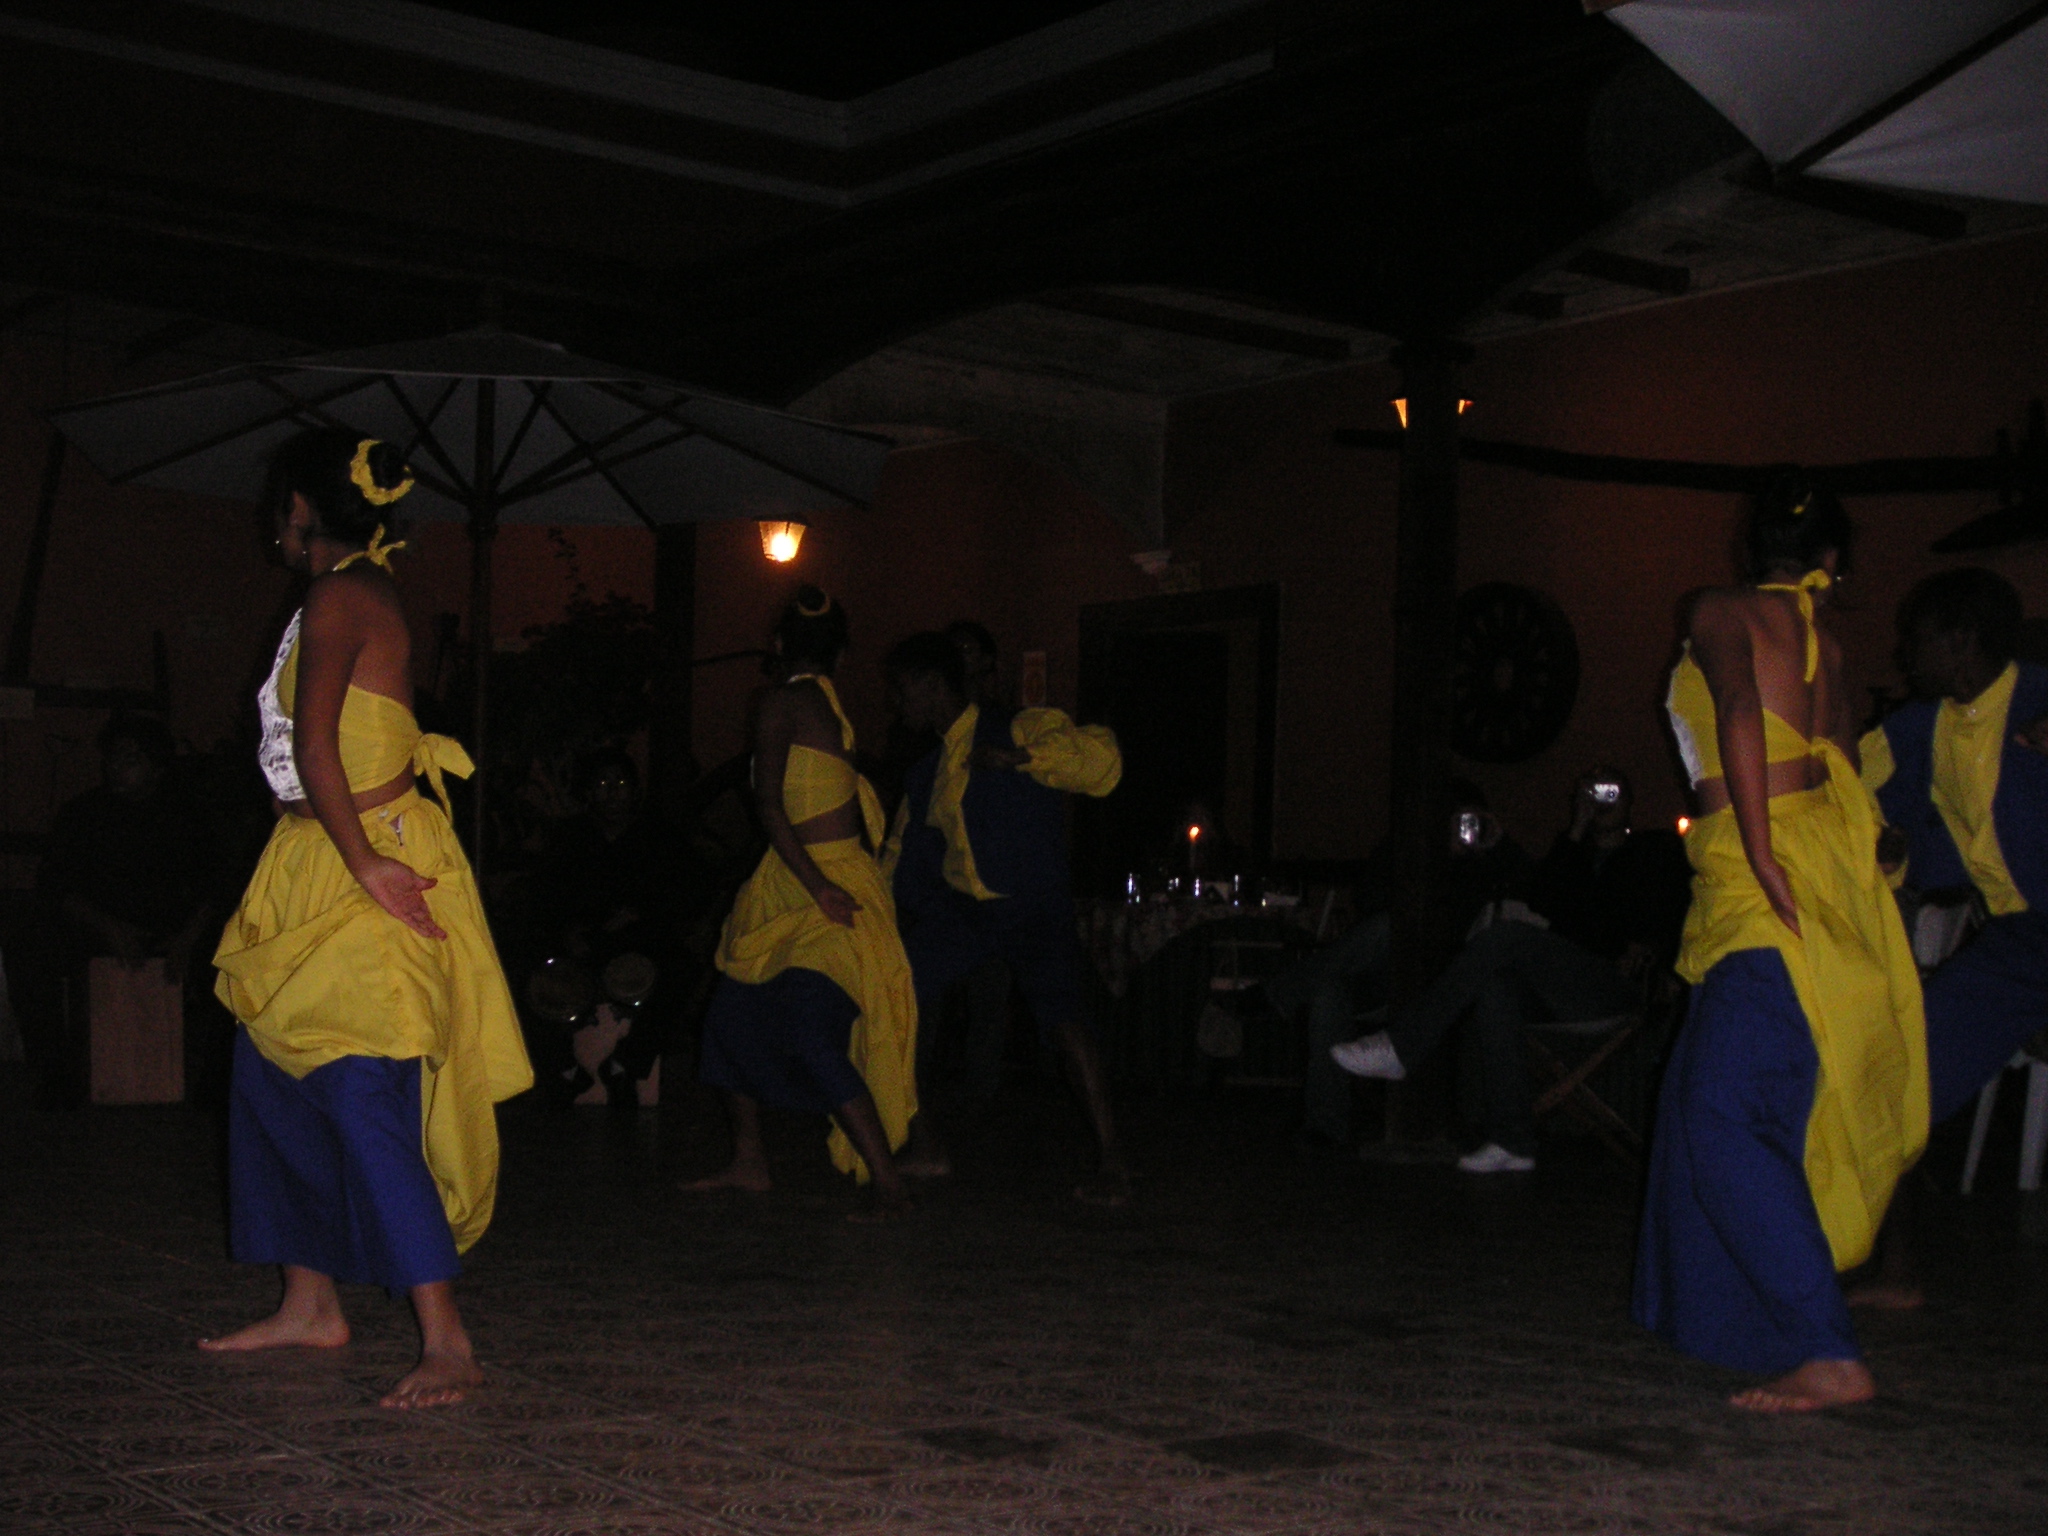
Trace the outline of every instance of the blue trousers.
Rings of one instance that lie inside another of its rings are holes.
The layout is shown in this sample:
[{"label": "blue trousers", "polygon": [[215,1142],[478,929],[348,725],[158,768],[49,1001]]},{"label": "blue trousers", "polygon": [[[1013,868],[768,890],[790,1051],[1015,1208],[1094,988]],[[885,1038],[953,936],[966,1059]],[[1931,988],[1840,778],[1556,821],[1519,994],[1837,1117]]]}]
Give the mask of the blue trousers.
[{"label": "blue trousers", "polygon": [[1970,941],[1927,979],[1924,990],[1927,1023],[1932,1123],[1938,1124],[1974,1100],[1985,1084],[1998,1075],[2021,1046],[2048,1025],[2048,913],[2029,911],[1990,919]]},{"label": "blue trousers", "polygon": [[946,991],[991,959],[1006,961],[1033,1015],[1042,1041],[1049,1042],[1059,1025],[1090,1022],[1073,899],[1064,893],[1011,896],[981,901],[951,891],[922,911],[902,936],[913,974],[921,1018],[939,1018]]},{"label": "blue trousers", "polygon": [[823,972],[793,967],[760,984],[746,984],[721,975],[705,1018],[700,1078],[709,1085],[745,1095],[776,1109],[829,1114],[867,1093],[866,1085],[848,1057],[851,1028],[860,1011],[851,998]]},{"label": "blue trousers", "polygon": [[344,1282],[378,1284],[395,1293],[453,1277],[461,1271],[452,1234],[422,1147],[421,1064],[418,1059],[346,1056],[296,1080],[263,1057],[244,1031],[237,1030],[229,1103],[230,1249],[239,1261],[296,1265]]},{"label": "blue trousers", "polygon": [[1861,1358],[1830,1252],[1803,1170],[1806,1136],[1819,1067],[1809,1027],[1778,951],[1758,948],[1726,956],[1696,987],[1664,1078],[1652,1146],[1632,1305],[1634,1319],[1691,1355],[1729,1368],[1776,1375],[1812,1359]]}]

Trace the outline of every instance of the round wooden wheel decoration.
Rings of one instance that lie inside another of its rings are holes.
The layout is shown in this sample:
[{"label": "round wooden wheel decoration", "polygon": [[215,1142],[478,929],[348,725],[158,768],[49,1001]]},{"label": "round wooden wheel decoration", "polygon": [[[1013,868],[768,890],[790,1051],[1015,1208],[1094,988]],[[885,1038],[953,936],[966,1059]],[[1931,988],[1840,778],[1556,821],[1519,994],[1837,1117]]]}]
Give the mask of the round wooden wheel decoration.
[{"label": "round wooden wheel decoration", "polygon": [[1509,583],[1489,583],[1470,589],[1457,600],[1451,739],[1456,752],[1479,763],[1507,764],[1527,761],[1552,743],[1563,729],[1574,707],[1580,674],[1579,655],[1571,623],[1557,603],[1532,589]]}]

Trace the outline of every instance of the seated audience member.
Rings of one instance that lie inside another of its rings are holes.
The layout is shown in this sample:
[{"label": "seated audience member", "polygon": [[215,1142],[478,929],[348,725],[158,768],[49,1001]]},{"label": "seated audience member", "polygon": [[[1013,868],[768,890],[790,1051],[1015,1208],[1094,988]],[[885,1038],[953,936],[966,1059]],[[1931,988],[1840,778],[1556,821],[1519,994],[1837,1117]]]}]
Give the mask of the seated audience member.
[{"label": "seated audience member", "polygon": [[[117,715],[99,733],[103,783],[61,807],[51,828],[39,881],[50,942],[34,962],[45,977],[29,1040],[45,1103],[77,1102],[85,1042],[70,1036],[58,990],[62,978],[96,957],[111,957],[132,966],[160,957],[168,979],[182,985],[197,947],[213,938],[214,910],[207,899],[214,868],[203,827],[193,808],[172,792],[166,778],[174,753],[173,739],[164,724],[148,717]],[[73,1007],[73,1029],[83,1010]]]},{"label": "seated audience member", "polygon": [[[1909,593],[1898,612],[1899,663],[1916,695],[1861,740],[1861,774],[1886,824],[1879,855],[1920,891],[1967,886],[1989,916],[1982,926],[1924,984],[1931,1123],[1939,1123],[1973,1101],[2025,1043],[2048,1028],[2048,668],[2014,659],[2023,620],[2022,600],[2008,581],[1988,570],[1966,567],[1927,578]],[[1922,1299],[1905,1240],[1904,1187],[1882,1233],[1879,1279],[1851,1294],[1859,1305],[1917,1307]]]},{"label": "seated audience member", "polygon": [[[1384,987],[1391,950],[1391,863],[1389,846],[1383,842],[1368,857],[1352,896],[1357,921],[1331,944],[1305,957],[1262,985],[1257,999],[1287,1018],[1298,1018],[1306,1008],[1307,1060],[1304,1068],[1303,1137],[1309,1144],[1348,1145],[1353,1137],[1351,1080],[1330,1055],[1333,1047],[1351,1038],[1362,992],[1377,981]],[[1527,869],[1527,856],[1487,813],[1484,794],[1469,782],[1453,781],[1435,820],[1445,828],[1451,850],[1447,895],[1452,930],[1466,931],[1486,905],[1518,889]],[[1475,834],[1469,842],[1456,836],[1463,816],[1471,816]]]},{"label": "seated audience member", "polygon": [[1484,1137],[1481,1146],[1458,1162],[1471,1173],[1521,1172],[1533,1168],[1535,1147],[1524,1051],[1525,998],[1532,996],[1558,1021],[1581,1022],[1626,1013],[1640,1002],[1643,973],[1649,965],[1668,963],[1686,909],[1688,876],[1682,849],[1671,833],[1631,831],[1629,783],[1618,771],[1599,768],[1581,778],[1574,790],[1572,820],[1523,887],[1521,901],[1505,900],[1489,911],[1446,972],[1393,1017],[1386,1031],[1333,1046],[1331,1056],[1346,1072],[1397,1081],[1429,1055],[1462,1017],[1468,1022],[1461,1076],[1465,1101]]},{"label": "seated audience member", "polygon": [[[625,958],[638,955],[653,965],[653,988],[637,1006],[631,1030],[601,1069],[608,1097],[616,1108],[636,1104],[636,1085],[648,1078],[673,1032],[677,1016],[698,978],[682,942],[685,924],[708,896],[691,847],[643,804],[637,767],[625,751],[608,747],[589,754],[578,766],[576,791],[583,810],[557,827],[543,863],[545,922],[550,957],[568,956],[599,978],[633,969],[643,985],[646,967]],[[570,1086],[588,1086],[585,1077]]]},{"label": "seated audience member", "polygon": [[947,990],[992,958],[1009,963],[1047,1044],[1055,1044],[1093,1124],[1100,1157],[1098,1175],[1074,1191],[1090,1203],[1123,1204],[1129,1199],[1129,1172],[1117,1143],[1100,1054],[1090,1029],[1068,862],[1065,793],[1107,795],[1121,777],[1121,753],[1107,728],[1078,726],[1058,710],[984,708],[969,697],[959,652],[944,635],[926,632],[899,642],[885,660],[896,711],[914,728],[938,732],[941,744],[910,771],[886,857],[922,1014],[935,1013]]}]

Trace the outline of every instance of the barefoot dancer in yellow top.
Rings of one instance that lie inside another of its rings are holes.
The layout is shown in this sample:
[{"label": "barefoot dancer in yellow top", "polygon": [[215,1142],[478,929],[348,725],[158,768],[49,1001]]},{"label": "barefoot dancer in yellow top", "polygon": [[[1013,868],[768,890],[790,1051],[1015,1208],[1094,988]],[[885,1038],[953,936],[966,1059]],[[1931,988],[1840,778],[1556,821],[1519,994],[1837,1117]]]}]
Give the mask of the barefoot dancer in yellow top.
[{"label": "barefoot dancer in yellow top", "polygon": [[1686,839],[1696,879],[1678,969],[1696,988],[1659,1097],[1633,1301],[1636,1319],[1701,1359],[1777,1378],[1733,1397],[1735,1407],[1776,1412],[1823,1408],[1870,1398],[1876,1387],[1860,1355],[1836,1275],[1865,1259],[1896,1180],[1924,1145],[1928,1118],[1926,1043],[1917,974],[1896,905],[1876,862],[1876,822],[1853,765],[1856,738],[1837,643],[1814,616],[1847,551],[1851,526],[1832,496],[1790,480],[1762,499],[1749,528],[1756,585],[1702,594],[1671,687],[1669,713],[1702,812]]},{"label": "barefoot dancer in yellow top", "polygon": [[482,1236],[494,1206],[498,1150],[493,1104],[531,1086],[532,1075],[471,872],[442,807],[419,793],[419,775],[441,796],[443,772],[468,775],[471,761],[450,738],[421,734],[411,714],[410,640],[382,542],[384,510],[412,484],[401,453],[390,445],[320,430],[289,441],[272,464],[270,497],[284,563],[314,578],[261,695],[264,771],[284,811],[215,956],[219,995],[239,1021],[230,1108],[231,1245],[239,1260],[283,1265],[285,1294],[274,1316],[200,1346],[218,1352],[348,1342],[335,1281],[366,1282],[409,1292],[422,1331],[421,1361],[382,1402],[406,1409],[456,1402],[482,1379],[450,1290],[458,1255]]},{"label": "barefoot dancer in yellow top", "polygon": [[829,1145],[835,1165],[873,1183],[877,1210],[889,1211],[907,1203],[893,1150],[902,1145],[917,1109],[914,1070],[916,999],[887,887],[874,859],[884,831],[876,794],[852,764],[853,735],[829,676],[848,639],[845,612],[815,587],[804,586],[778,623],[775,640],[787,681],[761,696],[754,721],[753,771],[757,808],[772,845],[734,902],[715,960],[722,974],[704,1025],[702,1078],[727,1092],[734,1125],[735,1153],[729,1168],[691,1188],[734,1187],[763,1192],[771,1185],[757,1117],[759,1104],[829,1114],[836,1124]]}]

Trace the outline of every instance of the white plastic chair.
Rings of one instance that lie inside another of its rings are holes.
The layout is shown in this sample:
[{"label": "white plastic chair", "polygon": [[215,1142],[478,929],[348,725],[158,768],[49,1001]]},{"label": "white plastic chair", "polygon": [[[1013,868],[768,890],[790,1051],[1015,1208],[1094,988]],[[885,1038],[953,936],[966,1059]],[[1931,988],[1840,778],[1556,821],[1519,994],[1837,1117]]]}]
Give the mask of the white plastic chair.
[{"label": "white plastic chair", "polygon": [[[2018,1189],[2029,1192],[2040,1189],[2045,1162],[2048,1158],[2048,1064],[2022,1051],[2008,1065],[2008,1070],[2025,1068],[2027,1085],[2018,1174]],[[1980,1092],[1960,1187],[1964,1196],[1971,1193],[2004,1071],[2000,1073]]]}]

